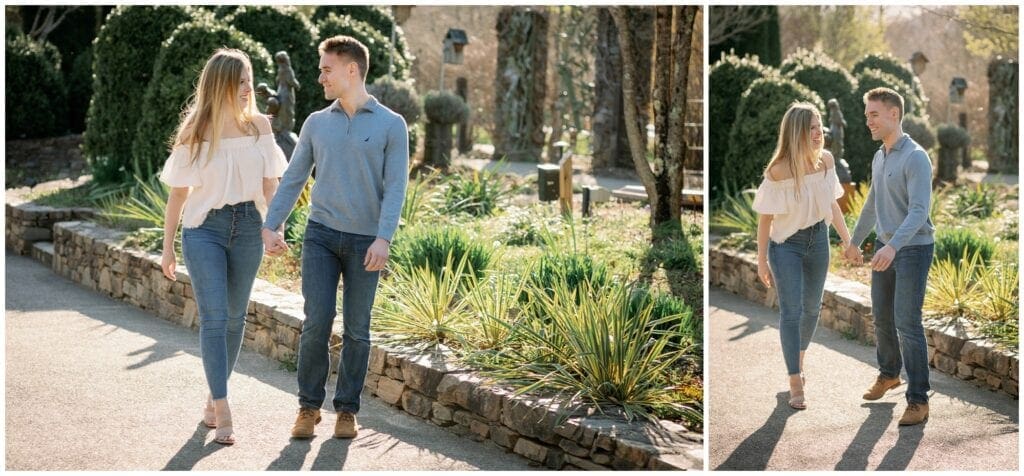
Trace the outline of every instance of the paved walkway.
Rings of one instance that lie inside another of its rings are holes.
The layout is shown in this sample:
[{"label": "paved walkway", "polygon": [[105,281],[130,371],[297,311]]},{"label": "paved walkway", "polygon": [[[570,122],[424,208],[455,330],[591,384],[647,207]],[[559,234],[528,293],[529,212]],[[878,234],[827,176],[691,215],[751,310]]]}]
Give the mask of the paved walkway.
[{"label": "paved walkway", "polygon": [[288,435],[296,413],[295,374],[281,369],[279,363],[244,349],[230,384],[238,444],[228,448],[212,442],[213,432],[200,425],[205,390],[196,332],[169,323],[132,306],[101,296],[53,274],[48,268],[32,260],[7,253],[5,317],[6,347],[6,446],[5,461],[7,470],[475,470],[529,470],[526,460],[492,445],[462,438],[364,395],[364,408],[360,415],[361,433],[354,441],[330,438],[335,415],[327,411],[314,440],[291,440]]},{"label": "paved walkway", "polygon": [[808,410],[798,411],[788,408],[788,388],[779,342],[776,312],[715,287],[709,293],[708,397],[709,455],[710,470],[1016,470],[1018,466],[1018,401],[974,386],[934,370],[931,374],[930,420],[923,425],[901,428],[896,424],[905,407],[902,386],[874,403],[861,400],[862,392],[876,377],[874,348],[844,338],[830,329],[818,328],[806,358]]}]

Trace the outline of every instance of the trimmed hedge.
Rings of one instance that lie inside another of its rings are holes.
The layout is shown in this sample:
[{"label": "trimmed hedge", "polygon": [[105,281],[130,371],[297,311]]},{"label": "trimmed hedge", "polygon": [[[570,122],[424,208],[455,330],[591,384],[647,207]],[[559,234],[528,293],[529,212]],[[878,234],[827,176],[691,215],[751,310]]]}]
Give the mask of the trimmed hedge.
[{"label": "trimmed hedge", "polygon": [[[908,86],[913,94],[912,112],[923,117],[926,113],[928,101],[920,81],[910,68],[902,61],[888,53],[882,54],[875,53],[866,55],[853,65],[852,72],[854,76],[867,69],[876,69],[894,76]],[[905,96],[905,101],[912,99]]]},{"label": "trimmed hedge", "polygon": [[111,12],[94,43],[93,88],[94,94],[88,110],[85,133],[83,139],[83,151],[92,168],[94,180],[100,183],[122,182],[126,179],[123,171],[131,168],[132,159],[131,150],[142,109],[143,95],[152,77],[154,64],[163,42],[179,25],[193,19],[199,12],[190,7],[174,6],[119,6]]},{"label": "trimmed hedge", "polygon": [[742,95],[737,112],[737,116],[730,133],[730,148],[725,163],[729,166],[720,166],[722,181],[734,187],[744,188],[760,183],[765,168],[777,144],[780,123],[786,111],[793,102],[800,101],[812,103],[821,111],[825,110],[821,98],[807,87],[777,73],[772,74],[754,81]]},{"label": "trimmed hedge", "polygon": [[931,150],[936,144],[936,132],[934,127],[929,123],[927,119],[916,116],[906,116],[902,123],[903,130],[916,142],[926,150]]},{"label": "trimmed hedge", "polygon": [[[335,35],[345,35],[353,37],[363,43],[369,49],[369,69],[366,80],[367,84],[373,83],[376,79],[387,76],[390,50],[390,37],[386,36],[369,24],[346,16],[339,16],[332,12],[316,24],[319,32],[319,39],[316,44]],[[409,60],[401,53],[401,49],[396,44],[396,54],[394,58],[394,79],[405,80],[409,78]]]},{"label": "trimmed hedge", "polygon": [[374,96],[382,104],[402,116],[405,120],[408,127],[409,137],[409,154],[411,158],[415,153],[419,130],[419,121],[422,115],[423,111],[418,94],[410,82],[404,81],[397,81],[386,77],[378,79],[367,87],[368,93]]},{"label": "trimmed hedge", "polygon": [[90,46],[76,56],[69,71],[66,75],[66,81],[68,96],[68,113],[69,129],[74,132],[82,132],[85,128],[85,122],[93,89],[93,48]]},{"label": "trimmed hedge", "polygon": [[735,119],[740,99],[744,91],[756,80],[770,73],[773,69],[759,63],[757,57],[747,57],[741,58],[735,55],[723,55],[721,59],[711,67],[709,77],[710,90],[709,107],[709,116],[715,125],[709,129],[710,141],[709,161],[710,165],[710,179],[709,190],[718,192],[723,184],[722,177],[723,164],[729,149],[729,134]]},{"label": "trimmed hedge", "polygon": [[7,139],[54,136],[65,132],[67,128],[67,110],[65,85],[60,73],[60,53],[52,44],[35,42],[24,35],[16,35],[5,41],[6,55],[5,60],[5,118],[6,122],[5,131]]},{"label": "trimmed hedge", "polygon": [[[394,20],[388,11],[383,7],[368,5],[321,5],[316,8],[312,18],[313,23],[317,23],[326,18],[332,13],[366,23],[390,40],[392,31],[396,26]],[[397,26],[396,39],[396,49],[403,57],[409,51],[402,28]]]},{"label": "trimmed hedge", "polygon": [[[299,131],[306,117],[311,113],[324,108],[330,103],[324,99],[321,87],[318,82],[319,70],[319,57],[316,43],[317,33],[312,23],[299,10],[289,6],[241,6],[234,10],[224,21],[262,44],[271,55],[283,50],[289,54],[292,67],[300,84],[300,90],[294,92],[296,100],[295,131]],[[277,89],[276,74],[267,84],[272,88]]]},{"label": "trimmed hedge", "polygon": [[455,124],[460,122],[468,118],[469,112],[469,108],[465,101],[459,96],[447,91],[429,91],[424,98],[424,111],[430,123],[446,125]]},{"label": "trimmed hedge", "polygon": [[247,53],[253,65],[253,83],[268,82],[273,75],[271,67],[272,61],[268,52],[258,43],[245,34],[212,18],[208,17],[179,26],[163,44],[154,68],[154,76],[146,91],[143,102],[143,114],[138,126],[132,150],[144,173],[152,173],[159,169],[166,159],[173,134],[180,120],[181,113],[193,91],[203,67],[216,49],[223,47],[236,48]]},{"label": "trimmed hedge", "polygon": [[[850,167],[853,180],[857,182],[870,179],[870,169],[872,160],[881,143],[871,139],[870,133],[864,120],[847,120],[848,127],[846,133],[846,159]],[[907,85],[894,76],[875,69],[865,69],[855,76],[859,85],[853,97],[858,101],[858,108],[855,113],[847,116],[862,118],[864,107],[863,97],[868,91],[877,87],[888,87],[903,95],[905,99],[912,96],[912,92]]]},{"label": "trimmed hedge", "polygon": [[967,130],[955,124],[945,123],[939,126],[937,130],[937,138],[939,143],[942,148],[955,150],[964,147],[970,143],[970,136]]}]

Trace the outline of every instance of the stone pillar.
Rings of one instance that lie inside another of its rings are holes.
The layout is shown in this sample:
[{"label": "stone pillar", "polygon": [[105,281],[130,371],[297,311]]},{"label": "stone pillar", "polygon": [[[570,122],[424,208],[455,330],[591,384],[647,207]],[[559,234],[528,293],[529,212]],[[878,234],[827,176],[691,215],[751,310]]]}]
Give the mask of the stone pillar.
[{"label": "stone pillar", "polygon": [[998,57],[988,66],[989,94],[988,119],[988,149],[989,171],[1010,174],[1017,174],[1019,169],[1019,100],[1018,96],[1019,74],[1019,65],[1017,61]]},{"label": "stone pillar", "polygon": [[511,161],[539,161],[544,146],[545,136],[543,130],[544,112],[543,108],[546,94],[547,40],[548,14],[545,7],[538,8],[524,7],[503,7],[498,16],[496,27],[499,40],[495,81],[496,106],[495,110],[494,159],[506,158]]}]

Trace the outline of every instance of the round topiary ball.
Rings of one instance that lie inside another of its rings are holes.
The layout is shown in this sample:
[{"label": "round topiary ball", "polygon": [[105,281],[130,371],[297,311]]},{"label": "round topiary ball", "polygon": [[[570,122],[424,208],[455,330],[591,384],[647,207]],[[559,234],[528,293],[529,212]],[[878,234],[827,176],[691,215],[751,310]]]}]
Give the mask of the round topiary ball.
[{"label": "round topiary ball", "polygon": [[[331,13],[318,22],[319,39],[317,43],[337,35],[345,35],[353,37],[363,43],[369,49],[369,69],[366,80],[367,84],[373,83],[376,79],[387,76],[389,60],[391,52],[390,38],[366,23],[346,16],[339,16],[335,13]],[[393,56],[393,78],[401,80],[408,79],[409,69],[409,59],[400,53]]]},{"label": "round topiary ball", "polygon": [[[225,19],[227,23],[261,43],[272,56],[279,51],[286,51],[290,57],[291,65],[300,86],[298,91],[292,91],[296,100],[295,123],[295,132],[299,131],[306,117],[311,113],[325,107],[330,103],[324,97],[322,89],[318,82],[319,70],[319,57],[316,43],[317,33],[313,25],[302,12],[291,6],[249,6],[239,7]],[[267,83],[273,88],[277,89],[277,80]]]},{"label": "round topiary ball", "polygon": [[469,112],[469,108],[465,101],[458,95],[445,91],[430,91],[425,95],[423,108],[429,122],[437,124],[456,124],[468,118]]},{"label": "round topiary ball", "polygon": [[763,172],[775,149],[778,140],[779,126],[785,113],[794,102],[808,102],[815,105],[820,112],[824,112],[824,103],[818,95],[806,87],[776,73],[757,80],[742,94],[735,122],[730,133],[730,148],[726,161],[717,165],[721,170],[723,182],[735,187],[744,188],[757,184],[762,178]]},{"label": "round topiary ball", "polygon": [[756,80],[770,73],[773,69],[758,62],[757,57],[739,57],[735,55],[723,55],[722,59],[711,66],[709,77],[709,118],[716,126],[709,129],[710,190],[716,190],[722,185],[721,176],[722,165],[729,150],[729,133],[736,116],[737,109],[742,93]]},{"label": "round topiary ball", "polygon": [[906,116],[902,122],[902,128],[911,138],[926,150],[932,149],[936,143],[936,132],[927,119],[917,116]]},{"label": "round topiary ball", "polygon": [[907,86],[907,94],[901,93],[908,104],[909,115],[915,113],[922,115],[926,110],[928,101],[920,81],[907,64],[888,53],[882,54],[875,53],[867,55],[853,65],[852,72],[855,76],[868,69],[874,69],[894,76]]},{"label": "round topiary ball", "polygon": [[65,85],[60,72],[60,54],[52,44],[36,42],[23,35],[15,35],[5,41],[6,54],[5,61],[5,117],[6,121],[5,130],[8,139],[52,136],[64,133],[67,127],[67,106]]},{"label": "round topiary ball", "polygon": [[951,149],[958,149],[968,145],[970,142],[970,136],[966,129],[954,124],[944,123],[937,128],[937,138],[938,142],[942,148]]},{"label": "round topiary ball", "polygon": [[221,22],[208,18],[184,24],[175,30],[163,45],[154,68],[154,76],[145,93],[142,112],[132,149],[136,159],[149,169],[141,172],[156,172],[166,159],[172,137],[180,120],[181,113],[194,89],[204,64],[219,47],[237,48],[249,56],[253,69],[252,83],[270,82],[273,77],[271,56],[262,46],[247,35]]},{"label": "round topiary ball", "polygon": [[402,116],[409,125],[417,123],[422,115],[422,108],[420,104],[420,99],[415,89],[410,82],[394,80],[386,77],[378,79],[367,87],[367,91],[381,103]]}]

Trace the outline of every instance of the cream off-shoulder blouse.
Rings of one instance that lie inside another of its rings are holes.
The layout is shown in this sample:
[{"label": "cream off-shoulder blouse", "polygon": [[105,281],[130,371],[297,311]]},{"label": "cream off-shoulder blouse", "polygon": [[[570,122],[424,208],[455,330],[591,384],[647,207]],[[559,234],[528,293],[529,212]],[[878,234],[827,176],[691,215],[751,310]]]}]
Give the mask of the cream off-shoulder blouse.
[{"label": "cream off-shoulder blouse", "polygon": [[192,187],[191,192],[185,202],[182,227],[195,228],[201,226],[208,212],[229,205],[250,201],[254,202],[264,220],[268,205],[263,194],[263,178],[278,178],[282,176],[288,164],[282,150],[275,142],[272,134],[261,134],[257,136],[246,136],[221,139],[212,157],[208,157],[209,142],[202,143],[198,159],[191,164],[188,145],[175,145],[160,174],[160,180],[172,187]]},{"label": "cream off-shoulder blouse", "polygon": [[834,167],[805,176],[798,197],[794,178],[775,181],[765,176],[756,193],[753,206],[757,213],[774,215],[771,226],[770,237],[775,243],[782,243],[800,229],[806,228],[823,220],[831,224],[832,218],[831,204],[845,193],[840,183]]}]

